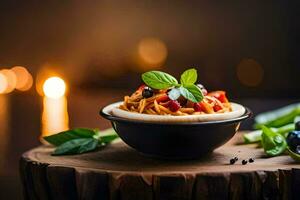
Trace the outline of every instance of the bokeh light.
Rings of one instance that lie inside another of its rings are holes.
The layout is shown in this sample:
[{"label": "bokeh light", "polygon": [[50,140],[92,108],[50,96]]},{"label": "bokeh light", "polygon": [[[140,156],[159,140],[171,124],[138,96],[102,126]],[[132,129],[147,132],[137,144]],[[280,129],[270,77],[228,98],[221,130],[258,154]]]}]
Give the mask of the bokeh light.
[{"label": "bokeh light", "polygon": [[167,57],[168,52],[165,43],[161,40],[157,38],[144,38],[139,42],[138,47],[138,55],[141,61],[141,66],[143,70],[147,70],[161,67],[164,63]]},{"label": "bokeh light", "polygon": [[66,85],[63,79],[62,79],[58,77],[50,77],[44,82],[43,86],[43,90],[45,95],[50,98],[57,99],[61,97],[65,94],[66,89]]},{"label": "bokeh light", "polygon": [[46,80],[51,77],[63,77],[63,73],[58,73],[57,70],[60,67],[55,65],[49,64],[45,64],[43,65],[42,65],[40,70],[38,71],[36,76],[35,79],[35,83],[36,91],[37,91],[39,95],[43,96],[44,94],[43,87],[45,80]]},{"label": "bokeh light", "polygon": [[8,83],[6,77],[3,73],[2,74],[0,70],[0,94],[6,93],[5,92],[8,86]]},{"label": "bokeh light", "polygon": [[237,67],[237,76],[240,82],[245,85],[251,87],[255,87],[259,85],[262,82],[264,74],[264,70],[262,66],[259,63],[253,59],[243,59],[239,64]]},{"label": "bokeh light", "polygon": [[15,88],[17,81],[17,79],[15,74],[12,70],[6,69],[4,69],[0,71],[0,73],[4,75],[7,81],[7,85],[5,91],[2,93],[8,93],[12,92]]},{"label": "bokeh light", "polygon": [[18,90],[23,91],[29,90],[32,87],[33,81],[32,75],[27,71],[27,69],[21,66],[16,66],[11,69],[15,74],[17,79],[17,80],[15,88]]}]

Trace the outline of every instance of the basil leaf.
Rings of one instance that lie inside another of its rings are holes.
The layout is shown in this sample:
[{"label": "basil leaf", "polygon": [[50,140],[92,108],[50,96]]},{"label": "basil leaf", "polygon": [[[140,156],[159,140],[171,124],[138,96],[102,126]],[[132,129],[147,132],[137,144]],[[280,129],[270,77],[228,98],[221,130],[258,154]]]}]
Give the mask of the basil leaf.
[{"label": "basil leaf", "polygon": [[190,85],[194,84],[197,80],[197,70],[193,68],[191,69],[189,69],[183,72],[181,76],[180,82],[182,83],[180,84],[186,85]]},{"label": "basil leaf", "polygon": [[104,137],[109,136],[115,136],[119,137],[118,136],[114,129],[113,128],[110,128],[100,131],[97,129],[95,129],[96,135],[95,133],[94,138],[100,140]]},{"label": "basil leaf", "polygon": [[158,71],[151,71],[142,74],[142,80],[150,87],[156,89],[165,89],[178,85],[178,83],[176,79],[172,76],[166,73]]},{"label": "basil leaf", "polygon": [[116,133],[115,135],[108,135],[100,137],[100,142],[106,144],[111,143],[111,142],[119,137]]},{"label": "basil leaf", "polygon": [[53,145],[58,146],[68,141],[73,139],[84,138],[91,138],[95,135],[95,131],[90,129],[82,128],[75,128],[77,129],[73,129],[61,132],[60,133],[44,137],[44,139],[48,142]]},{"label": "basil leaf", "polygon": [[171,100],[175,100],[179,98],[181,95],[180,90],[177,88],[173,88],[172,90],[168,92],[168,96]]},{"label": "basil leaf", "polygon": [[185,85],[187,86],[182,86],[179,88],[180,90],[181,95],[185,97],[187,99],[195,103],[202,101],[203,97],[203,95],[200,88],[198,86],[194,85]]},{"label": "basil leaf", "polygon": [[52,155],[63,155],[78,154],[94,150],[96,149],[99,141],[93,138],[80,138],[78,139],[73,139],[62,144],[56,148]]},{"label": "basil leaf", "polygon": [[79,153],[79,154],[95,150],[97,148],[99,141],[100,140],[93,139],[89,141],[87,141],[81,145],[77,153]]}]

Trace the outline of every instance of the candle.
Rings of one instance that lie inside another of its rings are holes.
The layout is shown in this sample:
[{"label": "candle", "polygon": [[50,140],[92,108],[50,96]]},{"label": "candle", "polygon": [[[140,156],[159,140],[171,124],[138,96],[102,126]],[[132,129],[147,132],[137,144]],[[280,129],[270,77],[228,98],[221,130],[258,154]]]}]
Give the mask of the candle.
[{"label": "candle", "polygon": [[[43,101],[42,124],[42,137],[57,133],[69,129],[69,120],[67,108],[67,99],[65,95],[66,87],[65,82],[61,78],[57,77],[52,77],[47,79],[43,85],[43,90],[44,94]],[[44,142],[43,140],[40,141]]]},{"label": "candle", "polygon": [[0,139],[0,172],[3,172],[4,170],[5,159],[7,151],[7,147],[9,140],[9,118],[10,120],[9,111],[9,101],[8,96],[4,95],[5,94],[0,94]]}]

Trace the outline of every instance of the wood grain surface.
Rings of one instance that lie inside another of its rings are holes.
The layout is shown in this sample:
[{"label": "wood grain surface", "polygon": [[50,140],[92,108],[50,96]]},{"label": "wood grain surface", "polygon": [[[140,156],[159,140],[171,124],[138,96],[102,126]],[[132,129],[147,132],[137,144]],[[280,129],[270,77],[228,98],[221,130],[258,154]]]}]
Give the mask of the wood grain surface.
[{"label": "wood grain surface", "polygon": [[[161,199],[165,200],[218,199],[299,199],[300,177],[300,165],[286,155],[270,158],[265,157],[263,151],[256,145],[240,145],[241,134],[237,134],[232,140],[209,155],[199,160],[186,161],[180,160],[160,160],[142,155],[121,142],[114,143],[98,151],[80,155],[66,156],[50,156],[53,148],[49,146],[41,146],[24,153],[20,161],[20,171],[24,189],[25,199],[111,199],[116,200],[121,199],[136,200]],[[256,162],[242,165],[241,160],[254,158]],[[239,159],[236,164],[230,165],[228,161],[236,155]]]}]

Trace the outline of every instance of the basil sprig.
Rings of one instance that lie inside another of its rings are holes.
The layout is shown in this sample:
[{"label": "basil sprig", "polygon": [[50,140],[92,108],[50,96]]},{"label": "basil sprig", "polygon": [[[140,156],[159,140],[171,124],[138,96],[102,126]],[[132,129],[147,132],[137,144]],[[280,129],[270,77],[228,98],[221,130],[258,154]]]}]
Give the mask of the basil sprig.
[{"label": "basil sprig", "polygon": [[76,128],[76,129],[67,130],[56,134],[44,137],[45,140],[56,147],[52,155],[62,155],[81,154],[87,152],[93,151],[102,146],[104,146],[109,143],[116,139],[118,136],[113,129],[108,129],[101,132],[97,129]]},{"label": "basil sprig", "polygon": [[166,89],[173,88],[168,94],[169,98],[173,100],[176,100],[181,95],[185,97],[187,99],[191,101],[196,103],[202,101],[203,97],[203,95],[201,89],[196,85],[195,84],[197,80],[197,70],[192,68],[187,70],[183,72],[180,79],[180,83],[172,76],[164,72],[158,71],[150,71],[143,74],[142,75],[142,80],[150,87],[156,89]]}]

